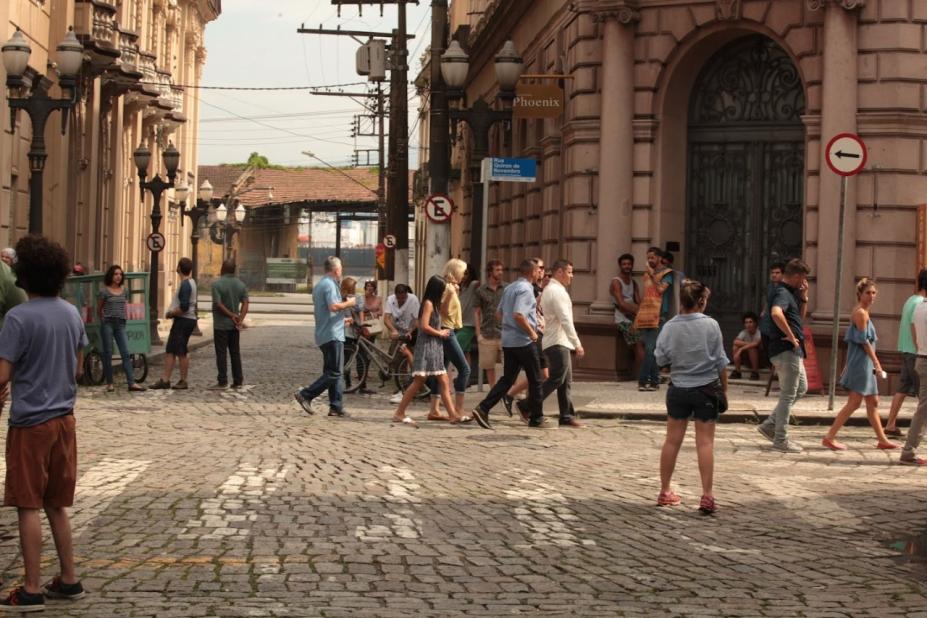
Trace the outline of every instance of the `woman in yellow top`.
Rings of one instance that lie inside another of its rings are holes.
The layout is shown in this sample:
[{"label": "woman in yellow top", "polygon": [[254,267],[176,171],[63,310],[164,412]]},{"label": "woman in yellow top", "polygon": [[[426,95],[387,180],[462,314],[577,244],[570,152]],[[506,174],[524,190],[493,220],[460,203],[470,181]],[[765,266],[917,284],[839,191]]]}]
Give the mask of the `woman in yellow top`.
[{"label": "woman in yellow top", "polygon": [[[462,310],[459,298],[459,284],[463,280],[467,267],[466,263],[458,259],[451,259],[446,264],[443,271],[443,276],[446,286],[440,309],[442,327],[452,329],[455,333],[463,327]],[[456,335],[443,340],[444,366],[453,364],[458,372],[454,382],[456,416],[463,416],[465,392],[469,383],[470,369]],[[438,410],[438,386],[435,378],[430,378],[427,385],[432,392],[428,420],[447,420],[448,417],[441,416]]]}]

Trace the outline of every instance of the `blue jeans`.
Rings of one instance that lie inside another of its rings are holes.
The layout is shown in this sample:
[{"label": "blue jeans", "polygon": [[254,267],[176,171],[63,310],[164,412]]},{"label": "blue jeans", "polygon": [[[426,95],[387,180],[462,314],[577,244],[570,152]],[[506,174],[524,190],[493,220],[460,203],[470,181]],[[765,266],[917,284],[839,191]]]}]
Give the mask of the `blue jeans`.
[{"label": "blue jeans", "polygon": [[106,384],[113,384],[113,373],[112,358],[113,348],[112,343],[114,338],[120,353],[123,369],[129,386],[134,385],[134,379],[132,363],[128,349],[128,342],[126,332],[126,324],[124,320],[104,320],[101,324],[102,356],[104,376]]},{"label": "blue jeans", "polygon": [[330,341],[320,346],[323,357],[323,373],[313,384],[300,390],[300,395],[308,401],[313,400],[327,390],[328,392],[330,408],[340,412],[344,409],[342,399],[344,387],[344,382],[342,372],[344,352],[344,343],[340,341]]},{"label": "blue jeans", "polygon": [[660,379],[659,368],[655,359],[655,348],[658,336],[662,328],[662,319],[660,326],[654,329],[640,329],[638,332],[644,345],[644,357],[640,367],[639,382],[641,386],[648,384],[659,385]]},{"label": "blue jeans", "polygon": [[807,388],[807,379],[803,359],[800,353],[793,351],[786,351],[769,358],[775,368],[780,386],[780,396],[776,407],[761,425],[768,429],[774,429],[774,443],[783,444],[788,441],[788,426],[792,406],[797,399],[805,395]]},{"label": "blue jeans", "polygon": [[[457,370],[457,375],[453,384],[455,393],[465,393],[469,382],[470,368],[467,362],[459,342],[454,334],[443,341],[444,364],[446,368],[449,364],[453,364]],[[430,377],[425,381],[433,396],[439,396],[437,378]]]}]

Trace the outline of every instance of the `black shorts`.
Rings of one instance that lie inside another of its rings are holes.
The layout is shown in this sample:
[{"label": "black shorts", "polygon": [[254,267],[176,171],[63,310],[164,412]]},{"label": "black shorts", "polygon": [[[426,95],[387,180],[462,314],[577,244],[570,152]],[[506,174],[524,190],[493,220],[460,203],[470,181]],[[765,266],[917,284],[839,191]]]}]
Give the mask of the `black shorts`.
[{"label": "black shorts", "polygon": [[186,356],[188,353],[188,341],[196,326],[197,321],[189,318],[176,317],[173,322],[165,349],[165,352],[177,356]]},{"label": "black shorts", "polygon": [[666,406],[669,417],[678,420],[688,420],[693,419],[697,421],[708,422],[716,422],[720,414],[717,402],[701,391],[701,387],[688,388],[669,385],[666,397]]},{"label": "black shorts", "polygon": [[916,354],[902,353],[902,360],[899,384],[895,393],[902,393],[909,396],[917,397],[919,394],[919,376],[915,370]]}]

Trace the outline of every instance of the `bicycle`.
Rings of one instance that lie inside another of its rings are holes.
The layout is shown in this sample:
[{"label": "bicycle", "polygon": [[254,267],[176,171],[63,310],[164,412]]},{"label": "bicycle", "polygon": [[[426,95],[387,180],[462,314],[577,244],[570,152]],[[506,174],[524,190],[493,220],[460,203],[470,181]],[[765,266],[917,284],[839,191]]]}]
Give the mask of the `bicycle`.
[{"label": "bicycle", "polygon": [[[391,342],[390,351],[384,351],[362,334],[362,327],[351,325],[357,338],[345,341],[343,371],[345,386],[344,393],[354,393],[366,383],[372,365],[376,365],[382,387],[389,379],[393,379],[399,391],[404,392],[413,381],[412,369],[408,358],[404,352],[407,346],[403,340]],[[424,385],[418,396],[423,397],[431,393]]]}]

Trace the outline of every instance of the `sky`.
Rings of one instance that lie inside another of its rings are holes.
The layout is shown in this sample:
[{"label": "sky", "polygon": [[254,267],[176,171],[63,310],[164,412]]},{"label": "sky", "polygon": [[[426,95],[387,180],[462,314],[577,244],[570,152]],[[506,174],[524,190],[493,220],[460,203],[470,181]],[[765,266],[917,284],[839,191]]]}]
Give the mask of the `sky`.
[{"label": "sky", "polygon": [[[361,17],[356,6],[342,6],[340,19],[330,0],[222,0],[222,14],[206,28],[207,59],[201,86],[264,88],[344,85],[344,91],[356,92],[366,90],[366,78],[355,73],[355,54],[359,44],[350,37],[301,34],[296,31],[304,23],[307,28],[337,28],[388,33],[397,26],[397,7],[385,5],[382,18],[379,5],[365,6]],[[351,138],[351,125],[355,115],[363,113],[361,105],[349,98],[311,95],[308,90],[254,91],[198,89],[201,104],[199,132],[199,164],[242,163],[252,151],[268,157],[272,165],[313,166],[321,164],[301,153],[308,150],[332,166],[349,166],[355,149],[375,149],[378,143],[374,137]],[[421,67],[421,57],[430,40],[430,2],[423,0],[407,7],[408,31],[417,37],[409,42],[410,62],[408,98],[416,93],[411,84]],[[418,134],[416,128],[418,97],[410,100],[410,165],[414,167],[418,160]]]}]

